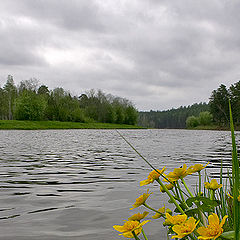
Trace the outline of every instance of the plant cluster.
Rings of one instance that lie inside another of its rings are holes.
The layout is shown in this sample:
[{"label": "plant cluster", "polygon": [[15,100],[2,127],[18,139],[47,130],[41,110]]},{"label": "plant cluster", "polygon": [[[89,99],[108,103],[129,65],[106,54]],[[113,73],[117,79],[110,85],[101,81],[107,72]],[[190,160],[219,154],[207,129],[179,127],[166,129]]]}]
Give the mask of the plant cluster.
[{"label": "plant cluster", "polygon": [[203,111],[205,112],[200,112],[198,116],[199,117],[193,116],[191,116],[187,118],[186,123],[186,127],[189,128],[193,128],[199,126],[204,126],[211,125],[213,120],[213,118],[212,114],[208,111]]},{"label": "plant cluster", "polygon": [[[228,173],[228,177],[224,183],[223,180],[222,167],[219,180],[213,179],[210,180],[205,169],[207,165],[197,164],[189,167],[185,164],[179,168],[175,168],[172,172],[166,173],[166,168],[158,169],[154,168],[122,135],[123,139],[138,153],[140,157],[152,167],[153,171],[149,173],[148,177],[140,182],[140,186],[143,186],[155,183],[159,183],[161,194],[167,194],[169,198],[169,202],[174,208],[168,209],[163,205],[158,209],[152,208],[148,202],[152,193],[148,191],[137,198],[131,209],[143,207],[153,212],[152,219],[164,218],[163,226],[167,227],[168,237],[170,234],[172,238],[197,240],[198,239],[230,239],[239,240],[239,234],[240,201],[239,182],[239,164],[237,155],[231,110],[230,107],[230,118],[232,138],[232,174]],[[141,221],[150,213],[145,211],[143,214],[139,213],[135,214],[126,220],[123,225],[115,225],[112,227],[125,237],[140,240],[141,235],[146,240],[148,240],[147,236],[143,229],[143,225],[151,221],[147,220]],[[193,174],[197,174],[198,178],[195,190],[190,189],[186,183],[185,178]]]}]

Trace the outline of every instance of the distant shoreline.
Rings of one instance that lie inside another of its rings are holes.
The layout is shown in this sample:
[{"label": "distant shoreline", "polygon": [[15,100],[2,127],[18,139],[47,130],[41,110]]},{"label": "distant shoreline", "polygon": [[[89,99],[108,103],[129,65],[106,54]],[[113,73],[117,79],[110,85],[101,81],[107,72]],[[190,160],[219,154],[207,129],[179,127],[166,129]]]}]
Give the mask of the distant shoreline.
[{"label": "distant shoreline", "polygon": [[[230,127],[226,127],[215,125],[207,125],[205,126],[199,126],[192,128],[185,128],[188,130],[209,130],[224,131],[230,131]],[[240,129],[240,127],[239,126],[235,126],[235,130],[239,131]]]},{"label": "distant shoreline", "polygon": [[0,120],[0,130],[37,130],[58,129],[143,129],[145,128],[139,126],[133,125],[120,124],[106,123],[90,123],[70,122],[50,121],[30,121],[10,120]]}]

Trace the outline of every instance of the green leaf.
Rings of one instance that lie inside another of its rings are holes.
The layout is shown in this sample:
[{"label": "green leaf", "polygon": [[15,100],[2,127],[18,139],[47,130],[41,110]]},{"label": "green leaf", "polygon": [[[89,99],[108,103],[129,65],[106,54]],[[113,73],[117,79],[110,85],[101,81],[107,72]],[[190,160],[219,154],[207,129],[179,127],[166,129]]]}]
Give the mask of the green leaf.
[{"label": "green leaf", "polygon": [[[179,206],[185,211],[186,208],[184,204],[182,203],[180,203]],[[178,210],[180,209],[175,208],[174,212],[178,213],[182,213]]]},{"label": "green leaf", "polygon": [[188,198],[186,202],[188,206],[192,206],[192,204],[197,202],[201,204],[201,206],[205,205],[208,206],[212,206],[212,208],[216,207],[222,202],[218,200],[212,200],[206,197],[202,196],[198,196],[196,197]]},{"label": "green leaf", "polygon": [[227,231],[229,232],[224,232],[220,237],[223,239],[234,239],[234,231]]},{"label": "green leaf", "polygon": [[194,214],[199,214],[199,209],[197,208],[193,208],[195,209],[190,209],[185,211],[185,214],[189,217],[193,217],[196,215]]}]

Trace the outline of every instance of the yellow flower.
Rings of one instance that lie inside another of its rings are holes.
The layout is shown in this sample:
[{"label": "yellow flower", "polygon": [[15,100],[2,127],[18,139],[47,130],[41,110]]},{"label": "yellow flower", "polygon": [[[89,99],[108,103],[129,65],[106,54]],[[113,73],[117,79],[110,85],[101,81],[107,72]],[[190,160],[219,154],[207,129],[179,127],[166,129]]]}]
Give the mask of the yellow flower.
[{"label": "yellow flower", "polygon": [[[237,199],[238,201],[239,203],[240,201],[240,193]],[[232,197],[228,192],[227,194],[228,196],[233,199],[233,195]]]},{"label": "yellow flower", "polygon": [[[174,186],[172,183],[168,183],[170,184],[165,184],[165,186],[168,190],[172,190]],[[161,185],[160,187],[160,192],[163,192],[164,194],[165,191]]]},{"label": "yellow flower", "polygon": [[156,213],[153,217],[152,215],[152,218],[155,219],[159,218],[165,215],[165,213],[172,213],[172,211],[171,210],[167,208],[166,210],[165,206],[165,204],[162,208],[158,209],[158,212],[160,213]]},{"label": "yellow flower", "polygon": [[143,193],[140,197],[137,198],[135,203],[134,203],[132,208],[129,209],[131,210],[140,206],[144,204],[147,199],[150,195],[152,193],[148,193],[149,190],[147,190],[147,193]]},{"label": "yellow flower", "polygon": [[163,167],[162,170],[157,169],[157,170],[158,171],[154,170],[149,174],[147,179],[140,182],[140,186],[143,186],[154,182],[154,180],[157,180],[160,176],[160,174],[164,174],[163,173],[166,169],[166,167]]},{"label": "yellow flower", "polygon": [[182,168],[176,168],[172,171],[174,172],[171,172],[167,175],[166,176],[170,182],[174,182],[180,179],[181,178],[183,178],[189,174],[187,170],[187,167],[185,163]]},{"label": "yellow flower", "polygon": [[192,166],[189,167],[187,171],[188,171],[189,175],[190,174],[194,173],[199,172],[205,168],[209,163],[209,162],[204,166],[201,164],[196,164]]},{"label": "yellow flower", "polygon": [[118,235],[122,235],[127,238],[134,238],[133,233],[132,235],[133,230],[137,236],[138,235],[140,234],[142,230],[142,226],[148,222],[150,221],[148,220],[146,220],[141,223],[138,221],[126,221],[123,226],[119,225],[114,225],[113,228],[118,231],[123,233]]},{"label": "yellow flower", "polygon": [[170,226],[172,224],[166,219],[164,223],[163,221],[163,226]]},{"label": "yellow flower", "polygon": [[166,213],[166,220],[168,220],[168,222],[169,222],[173,225],[180,224],[184,223],[187,219],[187,215],[186,214],[180,215],[182,214],[178,215],[172,216],[168,213]]},{"label": "yellow flower", "polygon": [[128,220],[135,221],[139,221],[146,217],[149,213],[150,212],[144,211],[143,214],[139,213],[133,215],[129,218],[128,219]]},{"label": "yellow flower", "polygon": [[209,225],[206,227],[202,227],[198,228],[197,232],[198,232],[200,236],[199,235],[198,239],[203,239],[205,240],[210,239],[214,239],[214,240],[220,236],[223,232],[223,230],[222,226],[223,226],[225,222],[227,217],[228,217],[227,215],[223,217],[223,218],[220,224],[219,217],[214,213],[208,217]]},{"label": "yellow flower", "polygon": [[196,219],[195,219],[192,217],[191,217],[183,223],[179,225],[174,225],[172,228],[172,230],[176,233],[178,234],[173,236],[171,237],[173,238],[182,238],[192,233],[195,229],[200,220],[199,219],[197,223],[196,224]]},{"label": "yellow flower", "polygon": [[205,188],[213,190],[216,190],[222,187],[223,185],[222,184],[218,184],[216,179],[212,179],[210,183],[209,182],[205,182],[205,184],[204,182]]}]

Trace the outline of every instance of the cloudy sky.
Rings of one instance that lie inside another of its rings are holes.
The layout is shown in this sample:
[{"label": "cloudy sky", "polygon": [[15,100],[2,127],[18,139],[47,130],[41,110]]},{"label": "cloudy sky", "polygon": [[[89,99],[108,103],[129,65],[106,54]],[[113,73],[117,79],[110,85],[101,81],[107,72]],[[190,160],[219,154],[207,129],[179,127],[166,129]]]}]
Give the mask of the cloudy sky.
[{"label": "cloudy sky", "polygon": [[130,99],[139,110],[161,110],[208,100],[212,91],[222,83],[228,86],[240,79],[240,0],[203,0],[199,1],[191,0],[0,0],[0,86],[4,86],[8,74],[13,75],[16,85],[22,80],[35,78],[50,88],[61,87],[77,95],[91,89],[100,89],[107,93]]}]

